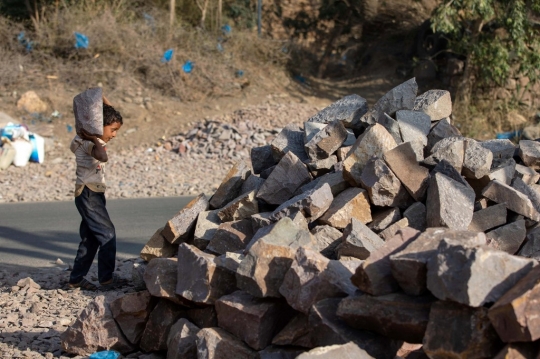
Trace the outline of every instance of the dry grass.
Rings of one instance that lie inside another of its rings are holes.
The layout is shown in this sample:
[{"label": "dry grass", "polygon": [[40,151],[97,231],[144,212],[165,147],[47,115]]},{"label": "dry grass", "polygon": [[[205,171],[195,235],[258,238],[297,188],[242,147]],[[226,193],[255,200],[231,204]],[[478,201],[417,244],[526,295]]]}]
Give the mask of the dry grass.
[{"label": "dry grass", "polygon": [[[262,81],[260,75],[268,72],[269,68],[284,69],[287,59],[281,50],[283,43],[258,38],[252,31],[233,31],[232,36],[224,39],[221,33],[198,29],[179,23],[173,28],[169,28],[169,13],[155,8],[147,9],[135,8],[125,1],[108,1],[82,0],[67,7],[59,6],[44,9],[38,23],[34,21],[32,29],[26,29],[26,37],[34,42],[34,49],[29,53],[17,42],[17,34],[23,29],[21,25],[0,17],[0,85],[7,87],[30,80],[34,86],[40,78],[44,80],[46,75],[57,76],[60,81],[77,88],[93,86],[100,82],[107,87],[125,86],[150,87],[164,94],[178,97],[182,100],[200,100],[209,96],[229,96],[247,84],[246,77],[252,82]],[[84,33],[89,39],[89,49],[74,49],[74,32]],[[167,64],[160,61],[164,51],[170,48],[175,50],[173,59]],[[188,75],[182,71],[182,65],[188,60],[194,62],[194,71]],[[38,78],[19,75],[21,64],[27,73],[39,74]],[[147,21],[144,17],[145,10],[154,18],[154,22]],[[218,51],[218,42],[221,37],[223,51]],[[245,75],[238,78],[236,70],[242,70]]]}]

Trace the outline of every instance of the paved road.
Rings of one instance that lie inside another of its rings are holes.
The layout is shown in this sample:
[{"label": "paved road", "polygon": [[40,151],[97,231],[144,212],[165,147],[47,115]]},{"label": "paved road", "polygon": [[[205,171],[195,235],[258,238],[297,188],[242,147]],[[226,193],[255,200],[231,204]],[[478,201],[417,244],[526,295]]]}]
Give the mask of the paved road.
[{"label": "paved road", "polygon": [[[63,202],[17,203],[0,205],[0,265],[25,268],[48,267],[59,258],[66,263],[72,263],[80,238],[78,232],[80,221],[80,217],[73,202]],[[117,252],[119,258],[130,258],[137,257],[143,246],[159,227],[163,226],[172,216],[186,205],[194,197],[163,197],[161,198],[147,198],[107,200],[107,207],[112,220],[115,225],[117,234]]]}]

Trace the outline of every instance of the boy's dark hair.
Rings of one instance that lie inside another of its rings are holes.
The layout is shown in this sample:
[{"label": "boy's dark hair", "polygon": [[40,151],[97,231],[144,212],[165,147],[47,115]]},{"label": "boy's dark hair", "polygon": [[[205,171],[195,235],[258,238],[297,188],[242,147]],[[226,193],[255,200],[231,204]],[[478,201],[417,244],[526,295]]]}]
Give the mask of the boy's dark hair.
[{"label": "boy's dark hair", "polygon": [[123,120],[121,114],[117,111],[111,106],[106,104],[103,104],[103,126],[107,126],[112,124],[116,122],[117,123],[123,124]]}]

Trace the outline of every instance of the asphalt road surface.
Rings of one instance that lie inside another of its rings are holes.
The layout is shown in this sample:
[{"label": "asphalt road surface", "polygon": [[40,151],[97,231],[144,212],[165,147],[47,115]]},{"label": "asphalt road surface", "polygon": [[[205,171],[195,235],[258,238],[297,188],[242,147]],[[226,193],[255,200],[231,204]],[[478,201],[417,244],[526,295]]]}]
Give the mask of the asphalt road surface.
[{"label": "asphalt road surface", "polygon": [[[81,219],[73,201],[63,202],[13,203],[0,204],[0,264],[6,267],[37,268],[54,266],[58,257],[67,264],[72,264],[80,239],[78,232]],[[107,209],[116,229],[117,239],[117,257],[124,259],[138,257],[141,249],[158,228],[164,226],[167,221],[194,197],[164,197],[160,198],[117,199],[107,200]]]}]

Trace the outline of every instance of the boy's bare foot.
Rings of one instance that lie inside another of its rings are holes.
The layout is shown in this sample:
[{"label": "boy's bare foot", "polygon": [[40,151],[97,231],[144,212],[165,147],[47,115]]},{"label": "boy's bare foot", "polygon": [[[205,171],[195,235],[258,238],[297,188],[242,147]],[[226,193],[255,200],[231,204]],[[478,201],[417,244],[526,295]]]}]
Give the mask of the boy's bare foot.
[{"label": "boy's bare foot", "polygon": [[91,282],[84,278],[81,281],[81,282],[75,284],[71,283],[68,283],[67,285],[67,289],[75,289],[80,288],[81,290],[96,291],[98,288],[95,284]]}]

